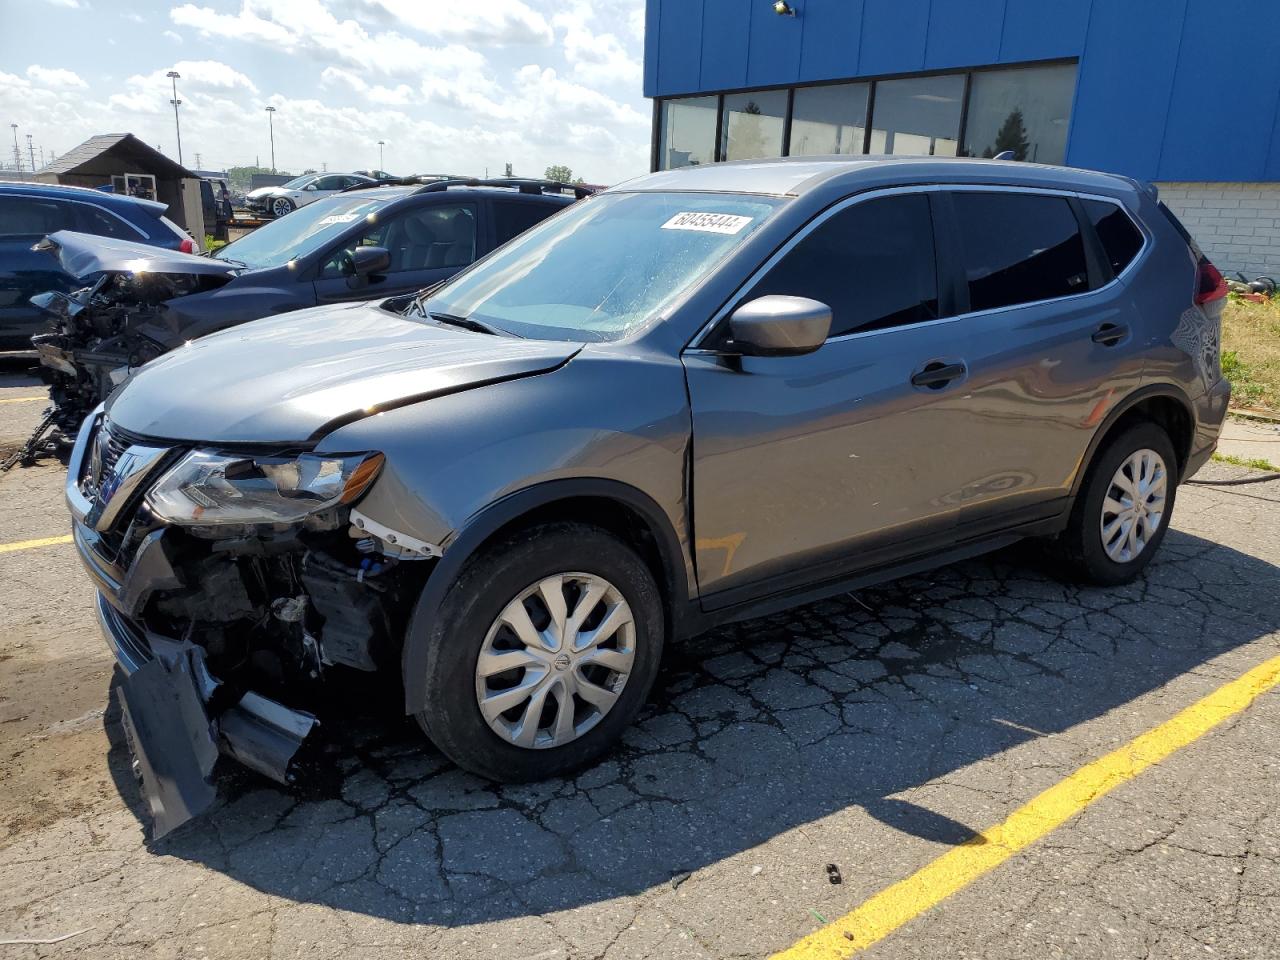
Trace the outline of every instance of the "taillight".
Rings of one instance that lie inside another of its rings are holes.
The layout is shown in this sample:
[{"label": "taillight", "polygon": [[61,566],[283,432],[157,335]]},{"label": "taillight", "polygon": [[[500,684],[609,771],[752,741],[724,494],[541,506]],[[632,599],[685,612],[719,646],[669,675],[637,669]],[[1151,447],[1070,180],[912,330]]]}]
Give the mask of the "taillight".
[{"label": "taillight", "polygon": [[1197,277],[1197,291],[1195,299],[1196,305],[1201,306],[1226,298],[1228,294],[1228,285],[1222,274],[1207,257],[1202,256],[1199,261]]},{"label": "taillight", "polygon": [[190,254],[195,252],[195,248],[194,241],[190,238],[184,238],[180,243],[178,250],[184,253]]}]

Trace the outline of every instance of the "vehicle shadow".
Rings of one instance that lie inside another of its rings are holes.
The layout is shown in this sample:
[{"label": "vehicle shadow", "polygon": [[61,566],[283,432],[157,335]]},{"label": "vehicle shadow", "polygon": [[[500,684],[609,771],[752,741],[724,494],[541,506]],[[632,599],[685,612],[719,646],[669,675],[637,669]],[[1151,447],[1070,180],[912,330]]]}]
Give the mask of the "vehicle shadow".
[{"label": "vehicle shadow", "polygon": [[[987,823],[962,823],[894,795],[1025,743],[1087,722],[1232,649],[1280,629],[1280,568],[1217,544],[1174,531],[1143,581],[1120,589],[1084,589],[1059,583],[1028,566],[1025,551],[1009,552],[779,615],[719,629],[671,650],[650,703],[620,749],[579,776],[520,786],[496,786],[459,771],[424,742],[411,721],[397,715],[395,693],[355,680],[341,690],[357,715],[325,723],[333,781],[293,794],[236,768],[224,776],[222,805],[154,845],[153,852],[205,864],[265,893],[398,921],[458,926],[559,910],[635,894],[754,847],[784,832],[853,807],[904,834],[943,844],[963,843]],[[121,793],[137,808],[137,792],[119,746],[112,755]]]}]

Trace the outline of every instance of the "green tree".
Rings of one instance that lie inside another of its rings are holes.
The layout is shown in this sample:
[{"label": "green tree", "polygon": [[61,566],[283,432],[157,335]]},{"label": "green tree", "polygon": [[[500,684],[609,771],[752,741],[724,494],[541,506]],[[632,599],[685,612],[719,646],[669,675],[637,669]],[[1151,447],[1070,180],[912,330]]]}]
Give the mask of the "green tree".
[{"label": "green tree", "polygon": [[1017,161],[1026,161],[1030,152],[1030,143],[1028,139],[1022,110],[1016,109],[1008,115],[997,135],[995,144],[990,155],[995,156],[1007,151],[1011,151]]},{"label": "green tree", "polygon": [[[227,168],[226,173],[231,185],[243,191],[249,190],[253,174],[272,174],[273,172],[270,168],[250,165]],[[280,176],[291,176],[285,170],[274,171]]]},{"label": "green tree", "polygon": [[573,183],[573,172],[571,168],[565,165],[553,165],[546,168],[544,175],[546,179],[566,183]]}]

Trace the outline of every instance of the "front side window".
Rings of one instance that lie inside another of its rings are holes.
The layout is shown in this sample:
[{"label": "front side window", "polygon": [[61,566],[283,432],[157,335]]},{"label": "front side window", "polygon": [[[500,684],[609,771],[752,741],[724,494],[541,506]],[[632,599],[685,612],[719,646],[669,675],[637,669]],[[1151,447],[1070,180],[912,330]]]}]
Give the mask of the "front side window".
[{"label": "front side window", "polygon": [[66,229],[75,229],[75,218],[68,205],[51,199],[22,196],[0,196],[0,236],[40,236]]},{"label": "front side window", "polygon": [[971,311],[981,311],[1046,300],[1082,293],[1090,289],[1084,243],[1078,222],[1067,198],[1019,193],[956,192],[952,195],[961,235],[961,255],[968,284]]},{"label": "front side window", "polygon": [[659,163],[660,169],[671,169],[714,162],[718,97],[707,96],[664,101],[662,109],[662,128]]},{"label": "front side window", "polygon": [[789,146],[790,156],[855,155],[864,153],[870,83],[852,83],[796,89],[794,96],[793,115]]},{"label": "front side window", "polygon": [[870,153],[877,154],[955,156],[957,152],[963,102],[965,79],[961,74],[882,81],[876,84]]},{"label": "front side window", "polygon": [[391,263],[385,273],[391,273],[466,266],[475,259],[476,239],[476,216],[474,205],[451,204],[420,207],[385,218],[373,218],[364,233],[335,250],[327,257],[321,272],[323,279],[350,275],[351,259],[355,248],[361,246],[383,247],[391,254]]},{"label": "front side window", "polygon": [[1076,79],[1076,65],[1069,64],[976,73],[973,78],[964,149],[964,155],[991,158],[1007,151],[1012,153],[1014,160],[1052,164],[1065,163],[1068,127]]},{"label": "front side window", "polygon": [[788,93],[782,89],[745,94],[726,95],[724,99],[722,160],[739,160],[778,157],[782,156],[783,134]]},{"label": "front side window", "polygon": [[1144,238],[1129,216],[1118,205],[1104,201],[1082,200],[1082,206],[1093,225],[1115,274],[1121,274],[1137,256],[1144,243]]},{"label": "front side window", "polygon": [[815,299],[830,306],[834,315],[830,336],[890,328],[939,318],[939,310],[933,225],[928,197],[921,194],[877,198],[856,204],[836,214],[809,233],[750,290],[749,300],[774,293]]},{"label": "front side window", "polygon": [[664,316],[667,309],[756,231],[786,201],[725,193],[610,193],[579,202],[523,234],[441,288],[423,304],[422,312],[471,319],[526,338],[580,341],[615,341]]}]

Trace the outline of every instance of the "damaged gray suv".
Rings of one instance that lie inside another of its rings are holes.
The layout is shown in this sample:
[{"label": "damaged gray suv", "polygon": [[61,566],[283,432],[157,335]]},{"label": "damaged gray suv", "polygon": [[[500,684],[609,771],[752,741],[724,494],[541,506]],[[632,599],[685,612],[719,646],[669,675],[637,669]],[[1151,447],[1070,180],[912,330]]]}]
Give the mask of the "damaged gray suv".
[{"label": "damaged gray suv", "polygon": [[728,622],[982,553],[1027,537],[1043,538],[1073,575],[1096,584],[1123,584],[1143,571],[1166,533],[1178,485],[1211,457],[1229,398],[1217,358],[1223,281],[1151,188],[1105,174],[971,159],[807,159],[708,166],[646,176],[566,209],[443,285],[408,299],[313,309],[211,335],[146,365],[83,425],[66,487],[79,551],[99,590],[98,615],[121,666],[124,719],[160,832],[210,803],[219,754],[287,783],[312,737],[318,692],[339,670],[388,671],[402,679],[404,708],[456,764],[494,780],[522,780],[564,773],[600,757],[635,716],[652,687],[665,643]]}]

